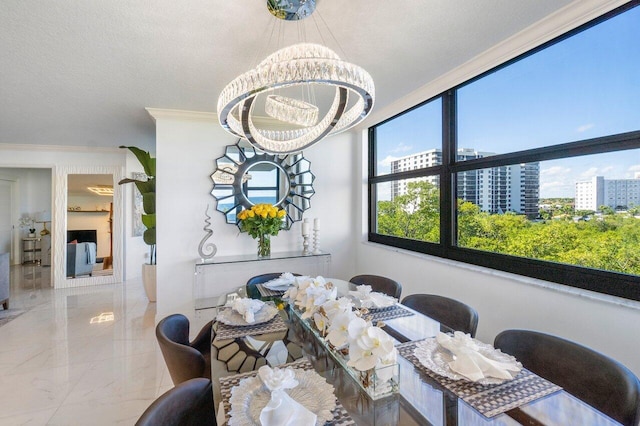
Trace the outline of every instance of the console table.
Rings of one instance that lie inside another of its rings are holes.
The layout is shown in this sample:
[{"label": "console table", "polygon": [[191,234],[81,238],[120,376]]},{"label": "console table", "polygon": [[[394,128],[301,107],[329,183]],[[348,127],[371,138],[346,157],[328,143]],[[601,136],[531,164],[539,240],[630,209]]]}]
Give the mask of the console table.
[{"label": "console table", "polygon": [[41,260],[41,238],[37,237],[31,237],[27,238],[22,238],[22,264],[40,264]]},{"label": "console table", "polygon": [[246,283],[251,277],[265,273],[284,272],[298,273],[303,275],[316,276],[329,276],[331,257],[329,253],[302,255],[300,251],[288,252],[272,253],[271,257],[266,259],[258,259],[256,255],[222,256],[203,261],[199,258],[195,264],[195,276],[193,292],[196,310],[212,308],[218,306],[220,296],[245,287]]}]

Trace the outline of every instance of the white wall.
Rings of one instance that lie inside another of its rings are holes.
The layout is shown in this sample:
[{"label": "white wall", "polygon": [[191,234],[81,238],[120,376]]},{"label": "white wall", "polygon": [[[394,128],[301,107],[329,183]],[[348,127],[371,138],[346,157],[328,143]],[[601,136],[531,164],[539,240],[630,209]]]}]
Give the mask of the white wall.
[{"label": "white wall", "polygon": [[[136,158],[129,160],[125,150],[109,148],[95,148],[37,145],[0,144],[0,168],[17,168],[54,169],[60,166],[131,166],[134,171],[139,171],[133,167]],[[145,246],[141,241],[141,237],[132,237],[130,232],[125,232],[124,239],[125,255],[125,279],[129,278],[126,265],[137,265],[130,271],[138,273],[134,277],[140,275],[140,266],[144,261],[144,249],[138,250],[137,246]],[[124,208],[124,213],[127,223],[129,223],[132,210],[132,197],[125,197]],[[49,183],[49,206],[51,209],[51,183]],[[58,225],[54,223],[49,228],[53,233],[52,226]],[[126,250],[130,247],[135,247],[131,250]],[[47,172],[51,175],[51,169]]]},{"label": "white wall", "polygon": [[[218,246],[217,256],[256,253],[256,242],[245,233],[240,233],[237,227],[226,223],[222,214],[215,210],[215,200],[210,194],[212,183],[210,176],[215,171],[215,160],[223,155],[226,146],[235,144],[237,140],[222,129],[214,114],[155,110],[149,110],[156,120],[158,261],[157,303],[158,319],[172,312],[189,313],[193,305],[194,264],[198,257],[198,245],[205,234],[203,230],[205,209],[209,204],[213,234],[210,241]],[[351,206],[354,201],[351,179],[355,155],[353,135],[346,134],[327,139],[303,153],[311,162],[311,170],[316,176],[315,187],[316,193],[311,200],[311,208],[305,212],[305,217],[319,218],[321,225],[321,249],[332,254],[332,275],[347,279],[353,272],[353,239],[351,235],[354,223]],[[296,222],[289,231],[281,231],[272,241],[272,252],[301,250],[300,222]]]}]

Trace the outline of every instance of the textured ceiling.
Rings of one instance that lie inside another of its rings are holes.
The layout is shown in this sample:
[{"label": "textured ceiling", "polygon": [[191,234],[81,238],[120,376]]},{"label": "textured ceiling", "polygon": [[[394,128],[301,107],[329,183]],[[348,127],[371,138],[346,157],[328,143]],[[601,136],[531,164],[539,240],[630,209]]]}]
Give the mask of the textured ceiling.
[{"label": "textured ceiling", "polygon": [[[154,150],[154,124],[143,108],[147,107],[214,112],[220,90],[234,77],[250,68],[278,47],[287,45],[270,36],[271,31],[292,43],[300,40],[296,24],[284,22],[282,26],[267,12],[265,0],[206,1],[202,0],[117,0],[101,1],[55,0],[2,0],[0,8],[0,143],[99,146],[135,145]],[[363,67],[371,74],[376,84],[376,108],[382,108],[567,4],[569,0],[414,0],[396,1],[364,0],[318,0],[318,24],[325,44],[347,60]],[[313,21],[309,19],[305,26],[307,41],[321,41]],[[325,21],[330,31],[323,28]]]}]

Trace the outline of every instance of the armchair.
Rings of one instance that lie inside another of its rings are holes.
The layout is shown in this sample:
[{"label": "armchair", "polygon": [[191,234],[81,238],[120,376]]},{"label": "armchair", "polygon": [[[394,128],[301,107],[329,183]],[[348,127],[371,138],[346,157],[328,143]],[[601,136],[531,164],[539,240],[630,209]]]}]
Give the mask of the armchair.
[{"label": "armchair", "polygon": [[67,243],[67,263],[66,276],[75,278],[75,277],[83,275],[92,275],[93,267],[96,262],[96,244],[92,242],[85,242],[81,243]]}]

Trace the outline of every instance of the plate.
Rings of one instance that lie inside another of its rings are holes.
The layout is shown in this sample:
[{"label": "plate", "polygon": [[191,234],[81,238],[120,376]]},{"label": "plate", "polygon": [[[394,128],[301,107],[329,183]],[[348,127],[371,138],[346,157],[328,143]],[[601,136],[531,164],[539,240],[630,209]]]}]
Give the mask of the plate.
[{"label": "plate", "polygon": [[[286,390],[290,397],[318,416],[316,425],[321,426],[333,419],[333,414],[336,404],[333,386],[313,370],[294,369],[295,377],[299,383],[297,387]],[[231,390],[230,405],[231,405],[229,426],[260,426],[260,413],[270,400],[272,394],[264,385],[260,377],[254,376],[243,380]]]},{"label": "plate", "polygon": [[231,308],[226,308],[219,312],[215,319],[224,324],[234,326],[251,326],[264,323],[271,320],[273,318],[278,314],[278,310],[272,302],[266,302],[264,306],[254,314],[255,321],[251,323],[246,322],[246,321],[241,314]]},{"label": "plate", "polygon": [[[470,381],[469,379],[451,370],[448,364],[455,359],[451,352],[440,345],[434,337],[418,343],[414,350],[414,354],[418,359],[420,363],[437,374],[453,380],[461,380]],[[506,363],[513,362],[517,362],[515,358],[496,349],[492,346],[474,339],[474,341],[478,346],[478,352],[484,356],[492,360]],[[483,385],[495,385],[503,383],[508,379],[488,378],[484,378],[474,382]],[[523,366],[518,362],[519,368]]]}]

